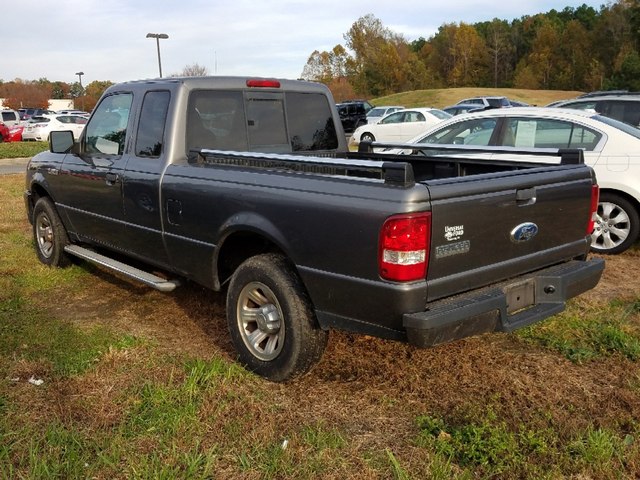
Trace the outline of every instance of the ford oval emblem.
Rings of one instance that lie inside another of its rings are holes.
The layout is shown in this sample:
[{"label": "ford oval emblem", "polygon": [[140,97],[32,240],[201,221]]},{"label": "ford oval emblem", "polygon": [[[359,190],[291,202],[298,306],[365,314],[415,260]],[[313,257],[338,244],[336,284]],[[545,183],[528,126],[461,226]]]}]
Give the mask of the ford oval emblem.
[{"label": "ford oval emblem", "polygon": [[535,237],[538,232],[538,226],[534,223],[530,222],[526,222],[521,224],[517,226],[511,231],[510,236],[512,242],[517,243],[522,243],[528,241],[534,237]]}]

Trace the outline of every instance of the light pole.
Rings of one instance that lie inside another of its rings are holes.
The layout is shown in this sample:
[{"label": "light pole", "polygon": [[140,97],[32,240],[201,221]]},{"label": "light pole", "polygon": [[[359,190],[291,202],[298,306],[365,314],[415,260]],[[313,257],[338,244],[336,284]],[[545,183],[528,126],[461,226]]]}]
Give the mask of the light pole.
[{"label": "light pole", "polygon": [[[83,93],[82,81],[82,77],[84,74],[84,72],[80,71],[81,72],[76,72],[75,75],[77,75],[79,79],[80,91],[81,95],[83,95],[84,91]],[[81,110],[83,110],[84,112],[83,97],[81,100]]]},{"label": "light pole", "polygon": [[162,78],[162,73],[161,60],[159,43],[159,39],[167,39],[169,38],[167,34],[161,33],[160,34],[156,33],[148,33],[145,38],[154,38],[156,39],[157,47],[158,65],[159,69],[159,77]]}]

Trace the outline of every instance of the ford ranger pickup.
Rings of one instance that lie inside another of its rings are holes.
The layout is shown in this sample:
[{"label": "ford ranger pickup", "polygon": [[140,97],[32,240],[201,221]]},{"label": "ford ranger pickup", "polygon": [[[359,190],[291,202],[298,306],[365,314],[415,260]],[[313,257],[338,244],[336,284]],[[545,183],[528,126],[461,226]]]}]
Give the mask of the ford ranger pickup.
[{"label": "ford ranger pickup", "polygon": [[486,332],[510,332],[563,311],[567,300],[596,286],[605,262],[588,256],[599,189],[593,171],[582,162],[581,151],[559,151],[560,164],[475,160],[473,155],[389,155],[370,152],[349,152],[334,101],[326,86],[307,82],[258,78],[204,77],[160,79],[121,83],[108,88],[97,105],[77,143],[70,132],[52,132],[49,151],[34,156],[27,167],[25,201],[38,257],[46,265],[62,267],[82,258],[168,293],[187,280],[226,294],[228,328],[242,364],[272,381],[285,381],[309,371],[323,353],[330,329],[341,329],[427,347]]}]

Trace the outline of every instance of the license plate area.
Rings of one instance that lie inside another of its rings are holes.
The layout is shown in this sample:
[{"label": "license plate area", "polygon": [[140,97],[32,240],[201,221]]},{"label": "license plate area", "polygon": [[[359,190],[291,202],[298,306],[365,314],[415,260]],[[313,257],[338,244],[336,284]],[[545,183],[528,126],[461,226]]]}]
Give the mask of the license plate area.
[{"label": "license plate area", "polygon": [[507,313],[510,315],[535,305],[535,283],[534,278],[526,281],[521,282],[510,285],[504,288],[507,304]]}]

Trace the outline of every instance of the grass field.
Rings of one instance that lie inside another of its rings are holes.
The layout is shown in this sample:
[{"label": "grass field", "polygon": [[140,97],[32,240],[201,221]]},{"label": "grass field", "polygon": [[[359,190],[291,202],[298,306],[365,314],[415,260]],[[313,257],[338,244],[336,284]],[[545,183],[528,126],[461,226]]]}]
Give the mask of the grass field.
[{"label": "grass field", "polygon": [[450,88],[444,89],[420,90],[400,93],[371,100],[374,105],[402,105],[406,107],[430,107],[441,108],[454,104],[463,99],[478,96],[505,96],[513,100],[518,100],[534,106],[544,106],[554,101],[573,98],[583,92],[573,91],[562,91],[488,88]]},{"label": "grass field", "polygon": [[24,158],[31,157],[40,152],[48,149],[48,144],[45,142],[13,142],[9,143],[0,143],[0,159],[13,158]]},{"label": "grass field", "polygon": [[604,278],[596,289],[571,302],[566,312],[519,333],[482,336],[426,350],[378,339],[333,331],[323,360],[309,375],[288,384],[271,384],[245,371],[236,362],[224,320],[224,296],[189,284],[168,295],[153,291],[81,262],[65,270],[47,268],[37,262],[22,199],[23,175],[0,175],[0,478],[193,479],[525,479],[632,479],[640,473],[640,340],[640,245],[608,260]]}]

